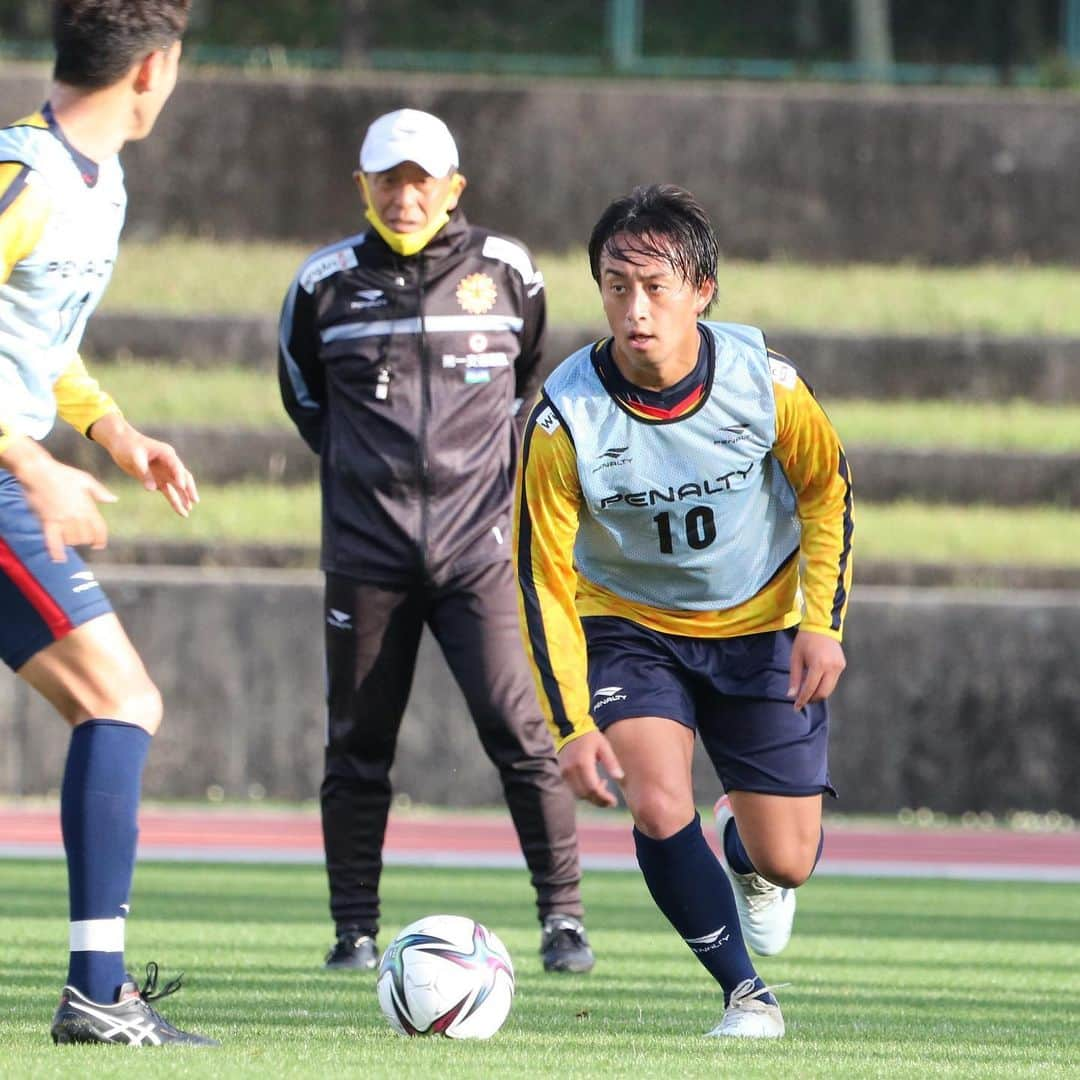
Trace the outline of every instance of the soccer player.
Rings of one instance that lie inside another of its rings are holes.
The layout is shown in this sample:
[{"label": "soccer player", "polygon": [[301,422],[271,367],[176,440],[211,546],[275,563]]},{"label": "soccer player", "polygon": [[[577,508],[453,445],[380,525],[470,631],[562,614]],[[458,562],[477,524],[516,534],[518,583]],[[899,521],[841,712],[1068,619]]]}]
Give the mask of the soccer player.
[{"label": "soccer player", "polygon": [[[617,801],[600,769],[619,783],[633,819],[637,860],[656,904],[723,990],[725,1010],[715,1036],[779,1037],[785,1028],[776,998],[753,969],[744,941],[764,955],[779,952],[791,936],[795,888],[808,878],[820,854],[822,793],[828,791],[826,703],[845,665],[840,639],[851,576],[852,499],[848,465],[834,429],[793,365],[769,349],[760,329],[703,321],[715,297],[718,250],[709,219],[691,194],[669,185],[638,188],[607,207],[590,236],[589,255],[612,336],[570,356],[549,376],[527,423],[518,490],[516,541],[522,620],[543,708],[556,740],[562,772],[578,796],[602,807]],[[726,791],[716,814],[724,862],[716,860],[703,834],[692,791],[691,765],[695,733],[699,733]]]},{"label": "soccer player", "polygon": [[147,136],[175,84],[189,0],[59,0],[52,11],[56,58],[50,98],[40,111],[0,130],[0,611],[0,656],[19,676],[44,696],[73,728],[61,790],[61,821],[69,875],[70,953],[67,980],[50,1030],[55,1043],[214,1044],[210,1039],[174,1028],[149,1003],[179,987],[179,979],[157,992],[157,965],[150,964],[141,990],[124,968],[124,931],[135,855],[141,776],[150,741],[161,720],[161,699],[102,591],[72,545],[105,546],[107,528],[97,505],[115,498],[90,474],[61,464],[39,445],[58,414],[105,448],[118,466],[148,489],[160,491],[178,514],[186,517],[198,497],[193,478],[171,447],[137,432],[87,372],[77,352],[84,328],[111,275],[126,203],[118,152],[126,141]]},{"label": "soccer player", "polygon": [[551,739],[539,709],[519,636],[509,534],[517,437],[512,414],[516,401],[535,393],[545,325],[543,278],[520,242],[468,222],[458,204],[466,185],[455,141],[442,119],[416,109],[400,109],[375,119],[365,134],[355,175],[369,227],[315,253],[302,267],[286,298],[281,317],[279,377],[285,407],[321,463],[328,725],[321,807],[331,907],[337,938],[325,961],[328,968],[375,968],[382,850],[391,797],[389,776],[424,625],[430,627],[467,701],[485,752],[496,766],[536,893],[544,970],[585,972],[595,963],[583,926],[574,798],[560,777]]}]

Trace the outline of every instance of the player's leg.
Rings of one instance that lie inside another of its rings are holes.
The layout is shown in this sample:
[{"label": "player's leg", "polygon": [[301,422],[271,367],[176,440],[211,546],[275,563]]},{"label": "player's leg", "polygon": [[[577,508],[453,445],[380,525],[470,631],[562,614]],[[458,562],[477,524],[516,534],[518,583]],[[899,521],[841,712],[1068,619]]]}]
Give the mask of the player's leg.
[{"label": "player's leg", "polygon": [[828,712],[824,703],[813,703],[796,713],[785,692],[792,631],[757,635],[738,641],[715,643],[718,676],[714,688],[722,691],[701,704],[699,715],[703,740],[727,793],[716,805],[716,824],[725,867],[734,885],[745,936],[754,951],[770,956],[784,949],[791,935],[796,905],[795,889],[809,877],[821,853],[821,794],[832,791],[828,776],[827,750]]},{"label": "player's leg", "polygon": [[72,548],[63,564],[49,559],[39,525],[13,477],[0,473],[0,646],[0,656],[21,678],[41,693],[73,728],[61,790],[61,822],[69,875],[70,947],[67,983],[52,1027],[56,1041],[155,1043],[165,1041],[210,1042],[172,1027],[145,1002],[124,968],[124,934],[136,850],[138,809],[142,772],[151,737],[161,721],[161,698],[95,578]]},{"label": "player's leg", "polygon": [[61,790],[61,822],[68,867],[71,947],[67,983],[94,1002],[113,1003],[127,978],[124,960],[124,930],[136,852],[138,808],[142,773],[151,738],[161,719],[161,699],[115,615],[106,613],[77,628],[30,658],[17,673],[52,703],[73,728]]},{"label": "player's leg", "polygon": [[755,871],[771,882],[784,888],[795,889],[809,878],[818,861],[822,845],[822,795],[780,795],[751,791],[732,790],[727,794],[732,810],[733,821],[726,831],[725,854],[730,865],[744,873]]},{"label": "player's leg", "polygon": [[694,739],[693,730],[663,716],[624,717],[604,729],[626,775],[621,788],[635,823],[634,836],[637,860],[654,901],[700,962],[724,990],[725,1017],[712,1034],[757,1037],[776,1037],[783,1034],[783,1021],[774,997],[756,972],[743,941],[731,886],[705,838],[693,800],[691,773]]},{"label": "player's leg", "polygon": [[467,574],[439,590],[430,605],[428,621],[467,702],[485,751],[499,772],[508,806],[536,892],[538,912],[543,926],[541,948],[546,971],[589,971],[595,962],[584,931],[574,798],[559,774],[553,744],[541,714],[520,637],[512,565],[504,561]]},{"label": "player's leg", "polygon": [[640,868],[655,903],[724,992],[725,1018],[713,1034],[771,1038],[783,1034],[783,1021],[774,998],[756,974],[743,941],[731,885],[704,836],[693,798],[694,703],[689,658],[679,654],[693,643],[659,634],[622,619],[589,617],[583,620],[589,652],[589,675],[594,717],[610,742],[625,772],[622,791],[633,818],[635,847]]},{"label": "player's leg", "polygon": [[413,590],[370,585],[329,573],[324,594],[327,694],[327,725],[324,778],[319,792],[331,909],[337,939],[326,959],[327,968],[373,968],[377,962],[375,939],[379,924],[379,886],[382,868],[382,850],[391,798],[390,774],[398,733],[410,691],[423,621],[423,601]]}]

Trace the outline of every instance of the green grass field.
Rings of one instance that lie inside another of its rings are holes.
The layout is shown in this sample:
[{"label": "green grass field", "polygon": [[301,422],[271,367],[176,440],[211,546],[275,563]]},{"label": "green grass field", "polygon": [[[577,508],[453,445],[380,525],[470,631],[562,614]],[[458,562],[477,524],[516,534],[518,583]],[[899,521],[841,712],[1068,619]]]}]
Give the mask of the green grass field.
[{"label": "green grass field", "polygon": [[186,970],[186,989],[160,1004],[168,1018],[221,1039],[220,1050],[131,1050],[52,1046],[46,1033],[66,963],[66,905],[62,862],[5,861],[0,879],[1,1076],[106,1076],[122,1069],[169,1077],[436,1077],[795,1077],[1076,1077],[1080,1062],[1076,1018],[1080,1013],[1080,913],[1074,886],[821,878],[802,889],[795,937],[784,955],[758,962],[763,978],[791,985],[780,991],[789,1033],[782,1042],[739,1043],[702,1038],[721,1015],[715,987],[654,908],[636,873],[587,874],[584,892],[598,964],[591,976],[549,976],[539,971],[537,928],[524,872],[389,868],[384,879],[384,941],[403,924],[436,910],[473,915],[498,932],[515,958],[519,993],[506,1027],[490,1042],[411,1040],[394,1035],[379,1014],[371,974],[325,974],[318,966],[330,937],[321,867],[143,864],[137,869],[128,937],[129,967],[157,959],[164,977]]},{"label": "green grass field", "polygon": [[[898,333],[977,331],[1005,334],[1080,334],[1080,306],[1074,302],[1080,288],[1080,270],[1073,267],[1038,267],[1020,263],[958,268],[863,265],[824,266],[778,261],[765,263],[732,261],[720,264],[717,318],[760,325],[770,329],[857,330]],[[126,241],[104,304],[104,310],[160,310],[180,314],[206,312],[276,315],[293,277],[313,247],[283,244],[231,243],[169,238],[151,243]],[[549,317],[553,324],[601,326],[602,313],[583,250],[560,255],[536,253],[548,286]],[[358,211],[355,228],[363,224]]]},{"label": "green grass field", "polygon": [[[1080,452],[1080,405],[1042,405],[1023,400],[1000,402],[832,400],[823,392],[822,400],[847,446],[860,445]],[[282,407],[275,374],[232,366],[203,369],[174,364],[143,361],[91,365],[93,372],[139,426],[156,423],[227,424],[239,426],[288,428],[292,425]]]}]

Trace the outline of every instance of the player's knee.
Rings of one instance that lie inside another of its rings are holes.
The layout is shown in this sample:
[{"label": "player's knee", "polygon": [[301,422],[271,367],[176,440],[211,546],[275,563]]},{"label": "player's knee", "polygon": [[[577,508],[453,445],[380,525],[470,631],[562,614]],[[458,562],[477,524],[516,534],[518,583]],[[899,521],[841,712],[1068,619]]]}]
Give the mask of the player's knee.
[{"label": "player's knee", "polygon": [[768,881],[784,888],[798,888],[811,876],[815,862],[815,851],[808,854],[795,850],[784,851],[767,853],[764,857],[755,857],[754,862],[757,872]]},{"label": "player's knee", "polygon": [[684,798],[679,797],[662,790],[655,790],[643,794],[635,800],[631,808],[635,824],[638,830],[650,838],[657,840],[666,839],[683,829],[694,816],[693,806]]},{"label": "player's knee", "polygon": [[153,736],[159,729],[163,718],[163,702],[159,691],[156,686],[149,678],[145,678],[136,685],[129,687],[124,695],[117,702],[112,718],[141,727]]}]

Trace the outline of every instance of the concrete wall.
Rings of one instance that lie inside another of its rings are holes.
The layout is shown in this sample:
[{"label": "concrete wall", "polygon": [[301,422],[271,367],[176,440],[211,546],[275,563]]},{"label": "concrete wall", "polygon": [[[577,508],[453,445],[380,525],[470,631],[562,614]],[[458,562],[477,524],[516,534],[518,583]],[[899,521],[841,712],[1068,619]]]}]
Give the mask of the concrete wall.
[{"label": "concrete wall", "polygon": [[[886,261],[910,257],[949,263],[1017,257],[1056,261],[1080,260],[1080,213],[1073,182],[1080,169],[1080,101],[1072,94],[743,85],[725,82],[692,84],[484,80],[384,75],[359,78],[204,74],[188,71],[151,140],[130,147],[125,156],[131,189],[131,226],[147,234],[171,230],[228,237],[278,237],[320,242],[336,238],[361,221],[350,176],[365,125],[377,114],[405,104],[436,111],[458,135],[464,170],[473,182],[465,202],[473,217],[549,250],[581,245],[609,199],[640,183],[672,181],[694,190],[713,216],[725,252],[731,256]],[[15,67],[0,78],[0,98],[12,116],[38,106],[45,92],[43,71]]]},{"label": "concrete wall", "polygon": [[[853,599],[846,649],[850,666],[834,699],[832,773],[845,811],[886,811],[924,804],[944,811],[1028,809],[1080,813],[1080,791],[1075,782],[1080,734],[1080,593],[1009,593],[862,588]],[[323,731],[320,578],[305,572],[139,570],[101,567],[100,576],[166,698],[168,718],[152,752],[145,785],[148,796],[204,796],[209,785],[220,785],[229,796],[244,797],[253,783],[278,798],[311,798],[318,789]],[[426,639],[395,765],[395,788],[418,801],[454,805],[498,802],[500,789],[467,719],[463,701],[430,641]],[[0,674],[0,794],[39,794],[58,788],[66,742],[61,723],[13,677]],[[697,793],[703,801],[718,791],[706,762],[697,762]]]}]

